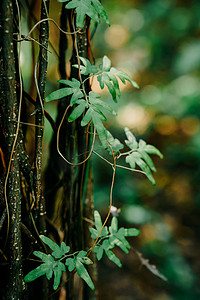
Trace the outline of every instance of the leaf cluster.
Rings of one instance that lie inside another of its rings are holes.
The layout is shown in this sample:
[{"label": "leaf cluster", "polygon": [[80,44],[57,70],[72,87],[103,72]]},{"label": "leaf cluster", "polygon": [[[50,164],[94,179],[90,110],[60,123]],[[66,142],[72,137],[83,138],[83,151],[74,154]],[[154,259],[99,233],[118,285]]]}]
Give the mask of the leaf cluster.
[{"label": "leaf cluster", "polygon": [[140,230],[133,228],[123,228],[125,227],[118,228],[118,219],[115,217],[112,218],[111,224],[108,228],[107,226],[103,227],[101,217],[98,211],[94,211],[95,228],[91,228],[89,229],[91,233],[91,238],[96,239],[97,239],[99,235],[99,239],[98,243],[94,246],[93,252],[97,254],[96,255],[98,260],[101,260],[102,257],[104,253],[105,253],[109,260],[110,260],[115,263],[118,267],[122,266],[120,259],[115,255],[111,249],[112,249],[116,246],[118,246],[123,251],[127,254],[129,253],[130,245],[126,238],[126,237],[137,236],[140,234]]},{"label": "leaf cluster", "polygon": [[[50,280],[54,274],[53,288],[55,291],[58,287],[62,278],[62,274],[67,268],[69,272],[76,271],[80,278],[84,280],[93,291],[94,289],[94,285],[85,265],[89,265],[93,263],[88,256],[87,252],[83,250],[75,252],[70,254],[70,248],[63,241],[60,246],[53,241],[49,238],[43,235],[39,236],[43,242],[52,250],[51,254],[47,254],[40,251],[34,251],[33,254],[37,257],[41,259],[41,264],[36,268],[28,273],[24,278],[25,282],[29,282],[34,280],[41,276],[46,275],[47,279]],[[96,254],[99,261],[102,257],[104,252],[110,260],[120,267],[122,266],[120,261],[118,257],[111,251],[116,245],[120,247],[124,252],[128,254],[130,248],[130,244],[125,238],[131,236],[136,236],[140,234],[139,230],[133,228],[127,229],[123,228],[118,228],[118,221],[116,217],[113,217],[110,227],[103,226],[100,214],[96,211],[94,212],[95,228],[89,228],[91,234],[91,238],[96,239],[101,231],[99,240],[93,250]]]},{"label": "leaf cluster", "polygon": [[155,181],[153,177],[151,171],[156,172],[156,169],[152,160],[149,155],[150,154],[154,154],[160,157],[161,158],[163,158],[163,155],[161,153],[155,146],[147,144],[145,141],[140,139],[138,143],[135,137],[128,128],[125,128],[125,135],[126,133],[127,140],[125,140],[125,144],[131,149],[128,153],[127,151],[126,159],[125,159],[132,169],[136,169],[135,168],[137,164],[145,174],[152,184],[155,184]]},{"label": "leaf cluster", "polygon": [[[54,280],[53,289],[56,290],[60,283],[62,277],[62,273],[66,270],[66,265],[71,273],[75,268],[78,274],[88,285],[92,289],[94,289],[94,285],[91,279],[87,270],[84,266],[84,264],[88,265],[93,263],[87,256],[86,258],[87,252],[85,251],[81,251],[77,254],[66,254],[70,252],[70,248],[63,241],[60,246],[53,241],[47,237],[43,235],[39,236],[43,242],[52,250],[52,254],[46,254],[42,252],[38,251],[34,251],[33,254],[41,259],[42,262],[38,267],[27,274],[24,279],[27,283],[34,280],[41,276],[46,275],[47,279],[50,280],[54,273]],[[66,259],[64,263],[60,261]],[[72,255],[72,258],[68,257]]]}]

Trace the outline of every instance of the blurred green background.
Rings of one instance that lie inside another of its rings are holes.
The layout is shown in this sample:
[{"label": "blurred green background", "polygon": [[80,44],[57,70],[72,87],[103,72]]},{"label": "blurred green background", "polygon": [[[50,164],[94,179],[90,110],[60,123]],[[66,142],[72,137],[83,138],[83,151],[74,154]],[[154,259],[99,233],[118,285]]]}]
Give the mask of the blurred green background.
[{"label": "blurred green background", "polygon": [[[156,186],[152,186],[150,182],[144,177],[118,168],[114,191],[114,205],[122,210],[118,218],[121,224],[136,226],[141,229],[141,236],[132,241],[133,248],[139,251],[167,277],[168,283],[163,282],[145,268],[135,254],[131,252],[128,257],[121,256],[124,267],[119,271],[105,260],[104,265],[100,264],[101,286],[100,299],[125,299],[182,300],[200,299],[200,192],[199,188],[200,166],[200,128],[199,124],[200,108],[200,1],[166,0],[137,1],[107,0],[102,2],[108,14],[112,26],[108,28],[103,24],[99,26],[93,40],[93,51],[95,57],[101,57],[106,54],[112,61],[114,66],[128,73],[140,86],[140,90],[135,90],[129,85],[121,85],[122,96],[117,106],[118,111],[117,122],[111,118],[108,128],[113,134],[121,140],[125,139],[123,128],[127,125],[137,136],[156,146],[164,155],[164,160],[153,158],[158,172],[155,174]],[[109,193],[112,169],[98,158],[94,157],[95,207],[105,213],[109,200]],[[101,92],[94,82],[94,89],[104,97],[106,101],[113,103],[106,91]]]},{"label": "blurred green background", "polygon": [[[128,126],[136,136],[156,146],[164,155],[164,159],[153,158],[157,171],[155,175],[156,185],[152,185],[146,177],[133,172],[117,169],[113,198],[113,205],[121,209],[119,216],[119,221],[121,225],[136,227],[141,230],[141,235],[136,238],[130,239],[133,249],[137,250],[154,265],[168,279],[167,283],[154,275],[147,269],[132,249],[128,256],[119,251],[118,255],[123,263],[123,268],[119,269],[105,258],[99,265],[99,281],[100,299],[107,300],[195,300],[200,299],[200,193],[199,185],[200,169],[200,82],[200,0],[105,0],[101,2],[106,10],[111,23],[109,29],[103,22],[96,30],[95,25],[91,26],[91,32],[96,32],[91,44],[94,57],[98,59],[106,55],[111,59],[112,65],[129,74],[139,85],[140,89],[136,90],[130,85],[120,85],[122,94],[118,104],[114,104],[106,89],[101,91],[94,79],[93,84],[93,90],[99,94],[119,112],[116,120],[108,116],[109,121],[108,128],[114,136],[123,141],[125,137],[123,127]],[[93,155],[94,173],[94,195],[95,207],[105,216],[108,209],[112,170],[109,165],[97,157]],[[23,42],[23,51],[22,60],[25,89],[31,91],[33,98],[36,93],[35,89],[31,89],[30,82],[30,75],[32,64],[29,54],[31,45]],[[47,94],[59,87],[56,82],[59,78],[56,56],[52,52],[49,57]],[[48,144],[52,135],[52,129],[46,121],[44,148],[46,162],[48,157]],[[59,13],[61,6],[56,0],[51,2],[50,16],[59,22]],[[51,24],[51,41],[58,50],[58,30]],[[45,108],[55,119],[56,115],[56,103],[47,103]],[[33,12],[39,18],[37,4]],[[31,128],[27,139],[32,139],[33,133]],[[66,56],[70,57],[70,50]],[[22,17],[26,20],[26,14]]]}]

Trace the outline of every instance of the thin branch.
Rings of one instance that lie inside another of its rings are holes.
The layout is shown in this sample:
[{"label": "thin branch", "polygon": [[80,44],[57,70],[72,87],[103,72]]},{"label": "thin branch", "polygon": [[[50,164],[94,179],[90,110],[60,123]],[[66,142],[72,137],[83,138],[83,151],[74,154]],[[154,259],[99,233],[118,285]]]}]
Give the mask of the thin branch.
[{"label": "thin branch", "polygon": [[65,111],[63,115],[62,119],[59,125],[57,132],[57,150],[59,154],[64,160],[65,161],[70,165],[74,166],[78,166],[84,164],[90,157],[93,151],[95,139],[95,128],[94,130],[94,134],[92,142],[91,149],[87,157],[81,162],[77,163],[73,163],[69,161],[69,160],[64,157],[59,148],[59,138],[60,130],[62,125],[67,112],[70,106],[69,104]]}]

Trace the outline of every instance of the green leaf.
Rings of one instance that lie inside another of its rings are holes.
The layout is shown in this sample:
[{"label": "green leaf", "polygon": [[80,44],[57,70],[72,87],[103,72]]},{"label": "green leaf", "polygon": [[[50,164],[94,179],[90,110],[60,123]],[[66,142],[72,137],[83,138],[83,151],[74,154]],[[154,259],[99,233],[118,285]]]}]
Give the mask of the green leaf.
[{"label": "green leaf", "polygon": [[71,94],[71,92],[69,88],[63,88],[59,89],[51,93],[45,98],[46,102],[48,102],[54,100],[60,99],[65,97]]},{"label": "green leaf", "polygon": [[[70,247],[68,246],[63,242],[62,241],[61,246],[58,245],[49,238],[43,235],[40,235],[41,240],[53,250],[52,255],[56,258],[60,258],[70,251]],[[44,259],[46,255],[46,254],[43,253],[38,251],[34,251],[33,254],[39,257],[44,261],[45,261]],[[51,261],[53,258],[51,256],[47,255]],[[42,258],[38,255],[42,255],[43,258]],[[36,253],[38,254],[35,254]]]},{"label": "green leaf", "polygon": [[86,112],[81,122],[81,126],[85,127],[83,126],[85,126],[91,121],[92,117],[92,108],[89,108]]},{"label": "green leaf", "polygon": [[125,228],[121,227],[117,233],[115,233],[115,237],[119,239],[124,245],[126,248],[130,249],[130,245],[128,241],[126,240],[125,235]]},{"label": "green leaf", "polygon": [[125,236],[129,237],[132,236],[138,236],[140,234],[140,230],[139,230],[135,228],[126,228],[125,231]]},{"label": "green leaf", "polygon": [[115,217],[113,217],[111,222],[111,226],[109,228],[110,233],[113,234],[117,232],[118,230],[118,219]]},{"label": "green leaf", "polygon": [[87,106],[87,105],[86,101],[82,100],[80,100],[82,102],[79,105],[74,108],[68,119],[69,122],[71,122],[75,120],[82,115],[82,114]]},{"label": "green leaf", "polygon": [[52,255],[56,258],[61,258],[63,256],[63,252],[59,246],[49,238],[43,235],[40,235],[41,240],[53,250]]},{"label": "green leaf", "polygon": [[142,151],[143,150],[149,154],[154,154],[158,156],[162,159],[163,157],[162,153],[154,146],[152,145],[147,145],[145,141],[141,140],[139,142],[139,147]]},{"label": "green leaf", "polygon": [[[44,263],[42,264],[27,274],[24,278],[25,282],[30,282],[36,279],[41,276],[45,275],[46,273],[49,269],[50,268],[48,264]],[[53,268],[53,263],[52,266]]]},{"label": "green leaf", "polygon": [[152,160],[148,154],[144,151],[139,148],[138,151],[141,155],[142,158],[146,163],[152,171],[156,172],[156,169]]},{"label": "green leaf", "polygon": [[55,291],[58,287],[59,286],[62,275],[62,272],[65,271],[65,266],[62,262],[58,261],[56,262],[55,262],[53,271],[54,273],[54,281],[53,288]]},{"label": "green leaf", "polygon": [[151,182],[153,184],[155,184],[155,181],[151,173],[151,171],[147,164],[144,161],[141,154],[137,152],[133,152],[126,157],[126,162],[130,164],[131,168],[135,169],[136,163],[141,169],[141,170],[145,172],[145,174]]},{"label": "green leaf", "polygon": [[103,57],[103,62],[100,68],[102,72],[101,74],[97,76],[97,79],[99,83],[101,89],[105,88],[104,87],[104,85],[106,85],[114,101],[117,102],[120,97],[120,92],[119,85],[117,77],[125,84],[126,81],[128,81],[136,88],[138,88],[138,86],[127,74],[116,69],[112,67],[111,69],[111,63],[110,59],[106,56]]},{"label": "green leaf", "polygon": [[82,1],[76,0],[72,0],[64,7],[67,9],[75,9],[77,15],[76,16],[76,25],[78,28],[82,28],[84,24],[85,17],[86,15],[88,16],[95,21],[99,23],[101,17],[105,20],[108,25],[110,24],[108,20],[108,18],[104,9],[100,2],[97,0],[80,0]]},{"label": "green leaf", "polygon": [[125,132],[126,135],[128,140],[125,140],[126,145],[133,150],[136,150],[138,148],[138,144],[135,137],[127,127],[124,128]]},{"label": "green leaf", "polygon": [[117,115],[115,111],[110,105],[103,101],[97,98],[96,99],[92,98],[93,99],[90,99],[91,104],[93,104],[93,106],[94,106],[101,109],[103,108],[104,109],[107,111],[108,111],[114,115]]},{"label": "green leaf", "polygon": [[109,23],[108,17],[104,8],[99,1],[100,0],[92,0],[92,3],[95,8],[97,12],[106,23],[109,27],[110,25],[110,21]]},{"label": "green leaf", "polygon": [[46,272],[46,276],[49,281],[52,277],[53,273],[53,266],[52,268],[48,268],[48,270]]},{"label": "green leaf", "polygon": [[[95,65],[91,65],[90,61],[87,59],[83,57],[80,57],[80,59],[83,64],[84,65],[80,65],[80,73],[84,75],[95,74],[99,71],[98,70],[96,66]],[[75,66],[73,67],[79,68],[79,65],[77,64],[72,66]]]},{"label": "green leaf", "polygon": [[98,230],[99,232],[102,227],[103,226],[100,214],[99,213],[96,209],[94,212],[94,217],[95,225],[97,230]]},{"label": "green leaf", "polygon": [[121,250],[125,252],[127,255],[129,252],[129,251],[127,247],[123,244],[121,240],[120,240],[114,235],[115,236],[110,236],[109,239],[110,244],[114,246],[116,245],[121,248]]},{"label": "green leaf", "polygon": [[51,261],[54,262],[55,261],[53,257],[49,254],[48,255],[40,251],[34,251],[33,254],[41,259],[42,261],[47,262]]},{"label": "green leaf", "polygon": [[93,264],[92,260],[91,259],[87,257],[87,252],[83,250],[81,250],[76,257],[76,259],[77,259],[82,263],[88,265]]},{"label": "green leaf", "polygon": [[[113,151],[118,152],[120,152],[118,151],[124,148],[124,145],[117,139],[113,137],[109,131],[107,131],[107,137],[108,145],[109,143]],[[108,149],[110,154],[112,155],[111,149],[109,147]]]},{"label": "green leaf", "polygon": [[107,148],[108,144],[107,143],[107,132],[102,122],[101,117],[98,112],[92,111],[92,119],[94,126],[97,131],[99,138],[104,148]]},{"label": "green leaf", "polygon": [[103,57],[102,71],[106,72],[110,71],[111,67],[111,60],[106,56]]},{"label": "green leaf", "polygon": [[96,253],[97,259],[98,261],[101,260],[101,259],[103,255],[104,250],[102,246],[95,246],[93,250],[94,253]]},{"label": "green leaf", "polygon": [[118,102],[116,101],[118,100],[116,90],[107,73],[102,73],[102,74],[97,76],[97,81],[98,79],[101,89],[105,88],[104,87],[104,83],[106,85],[110,93],[111,94],[114,101],[114,102]]},{"label": "green leaf", "polygon": [[69,86],[70,87],[59,89],[49,94],[45,99],[47,102],[50,101],[57,99],[60,99],[69,95],[72,95],[70,103],[71,106],[75,103],[77,99],[79,99],[83,97],[83,93],[80,88],[80,81],[74,78],[72,78],[72,81],[63,79],[59,80],[58,81],[58,82]]},{"label": "green leaf", "polygon": [[70,247],[65,244],[65,242],[62,242],[60,248],[61,246],[61,249],[63,253],[64,254],[68,253],[70,251]]},{"label": "green leaf", "polygon": [[122,267],[122,264],[118,257],[110,250],[106,250],[105,252],[106,254],[109,259],[110,260],[115,263],[118,267]]},{"label": "green leaf", "polygon": [[72,258],[67,258],[65,262],[65,264],[68,268],[68,269],[70,272],[74,270],[75,266],[75,260]]},{"label": "green leaf", "polygon": [[[95,225],[98,232],[99,233],[102,228],[103,224],[102,223],[101,217],[98,211],[96,210],[95,209],[94,214]],[[105,225],[101,233],[100,237],[104,237],[104,236],[108,235],[107,227]]]},{"label": "green leaf", "polygon": [[138,89],[139,88],[138,84],[129,77],[129,75],[124,72],[120,71],[113,67],[110,69],[110,73],[117,76],[122,82],[122,83],[126,84],[125,83],[126,80],[130,82],[133,86],[134,87]]},{"label": "green leaf", "polygon": [[76,259],[75,265],[76,267],[77,273],[79,276],[80,277],[85,281],[92,290],[94,290],[94,285],[92,281],[88,272],[84,266],[81,262],[80,260]]}]

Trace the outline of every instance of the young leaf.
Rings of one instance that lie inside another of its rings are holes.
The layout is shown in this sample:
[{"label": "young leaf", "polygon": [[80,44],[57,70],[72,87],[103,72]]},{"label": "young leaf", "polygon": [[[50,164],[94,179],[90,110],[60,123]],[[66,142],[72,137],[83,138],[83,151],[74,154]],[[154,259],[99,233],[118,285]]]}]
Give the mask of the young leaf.
[{"label": "young leaf", "polygon": [[87,14],[90,18],[99,23],[101,17],[105,20],[108,25],[110,25],[107,15],[103,7],[99,1],[97,0],[70,0],[72,1],[67,0],[65,1],[70,2],[64,7],[67,9],[75,9],[77,15],[76,16],[76,25],[78,28],[82,28],[84,24],[85,17]]},{"label": "young leaf", "polygon": [[[80,72],[81,74],[86,75],[92,74],[96,74],[98,71],[97,67],[95,65],[91,65],[90,61],[87,59],[83,57],[80,57],[81,62],[82,60],[83,65],[80,65]],[[74,67],[79,68],[79,65],[77,64],[73,65]]]},{"label": "young leaf", "polygon": [[54,265],[53,271],[54,273],[54,281],[53,288],[55,291],[58,287],[59,286],[62,275],[62,272],[65,271],[65,266],[62,262],[58,261],[56,261]]},{"label": "young leaf", "polygon": [[80,100],[81,102],[79,105],[74,108],[68,119],[69,122],[71,122],[75,120],[82,115],[82,114],[87,106],[87,104],[85,100]]}]

